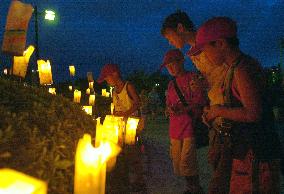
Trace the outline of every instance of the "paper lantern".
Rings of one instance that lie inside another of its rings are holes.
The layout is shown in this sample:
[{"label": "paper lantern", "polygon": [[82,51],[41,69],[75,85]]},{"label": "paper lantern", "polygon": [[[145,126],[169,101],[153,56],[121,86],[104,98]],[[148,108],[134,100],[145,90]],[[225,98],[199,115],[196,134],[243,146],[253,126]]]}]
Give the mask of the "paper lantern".
[{"label": "paper lantern", "polygon": [[41,85],[46,85],[51,84],[53,83],[52,76],[50,61],[49,60],[45,61],[43,60],[39,60],[37,61],[39,74],[40,82]]},{"label": "paper lantern", "polygon": [[4,169],[0,169],[0,194],[47,194],[47,184],[43,181],[37,179],[17,171],[11,169],[5,168]]},{"label": "paper lantern", "polygon": [[89,115],[92,115],[92,106],[83,106],[83,110]]},{"label": "paper lantern", "polygon": [[106,89],[102,89],[102,96],[106,97],[106,93],[107,93]]},{"label": "paper lantern", "polygon": [[72,65],[70,66],[69,67],[70,76],[75,76],[75,66]]},{"label": "paper lantern", "polygon": [[133,145],[135,144],[136,134],[136,130],[139,122],[139,118],[137,118],[129,117],[127,120],[126,126],[125,137],[125,143],[129,145]]},{"label": "paper lantern", "polygon": [[92,89],[93,89],[93,86],[94,82],[92,81],[90,82],[89,83],[89,88]]},{"label": "paper lantern", "polygon": [[112,98],[113,92],[114,87],[110,87],[110,95]]},{"label": "paper lantern", "polygon": [[72,91],[73,88],[70,84],[68,88],[69,88],[69,91]]},{"label": "paper lantern", "polygon": [[75,158],[75,166],[74,189],[74,194],[105,194],[106,168],[106,161],[111,157],[117,156],[120,151],[120,148],[110,142],[102,142],[99,147],[93,147],[91,143],[91,136],[88,134],[84,134],[83,138],[80,139],[78,143]]},{"label": "paper lantern", "polygon": [[49,93],[56,95],[56,88],[49,88]]},{"label": "paper lantern", "polygon": [[81,95],[81,91],[77,90],[74,90],[74,102],[76,103],[80,103]]},{"label": "paper lantern", "polygon": [[23,52],[23,56],[14,56],[13,67],[13,75],[19,76],[23,78],[25,78],[29,61],[30,57],[32,54],[35,48],[31,45]]},{"label": "paper lantern", "polygon": [[111,110],[111,115],[113,115],[114,108],[114,104],[112,102],[111,104],[111,108],[110,106]]},{"label": "paper lantern", "polygon": [[90,95],[90,89],[88,89],[90,88],[86,89],[86,94],[89,95]]},{"label": "paper lantern", "polygon": [[93,94],[92,93],[89,97],[89,105],[92,105],[90,106],[95,105],[95,95]]}]

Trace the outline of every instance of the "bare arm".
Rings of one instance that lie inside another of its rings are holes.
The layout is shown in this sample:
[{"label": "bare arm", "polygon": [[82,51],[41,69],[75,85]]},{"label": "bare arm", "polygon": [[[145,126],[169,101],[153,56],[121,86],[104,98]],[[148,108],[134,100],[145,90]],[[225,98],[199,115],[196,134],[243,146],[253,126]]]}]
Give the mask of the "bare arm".
[{"label": "bare arm", "polygon": [[260,120],[262,111],[261,100],[261,96],[260,96],[256,85],[249,74],[245,69],[237,68],[234,75],[234,80],[236,84],[237,90],[239,92],[242,105],[242,107],[236,108],[229,108],[221,106],[213,106],[208,109],[205,110],[207,120],[211,120],[218,116],[226,118],[232,120],[242,122],[255,122],[259,120]]}]

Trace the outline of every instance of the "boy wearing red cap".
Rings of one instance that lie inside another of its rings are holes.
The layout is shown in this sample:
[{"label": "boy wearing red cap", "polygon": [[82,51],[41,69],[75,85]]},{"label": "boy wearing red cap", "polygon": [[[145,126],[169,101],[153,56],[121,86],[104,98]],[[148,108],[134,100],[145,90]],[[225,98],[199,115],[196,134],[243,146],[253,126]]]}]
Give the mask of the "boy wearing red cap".
[{"label": "boy wearing red cap", "polygon": [[[138,112],[140,105],[140,98],[137,93],[134,86],[130,83],[122,79],[119,67],[117,64],[105,64],[102,69],[98,80],[98,83],[105,81],[111,86],[114,87],[113,94],[114,111],[113,114],[117,116],[121,116],[125,118],[132,116],[139,116]],[[141,191],[145,189],[145,185],[143,175],[143,166],[141,162],[142,161],[141,156],[141,148],[135,145],[134,146],[130,146],[126,148],[127,165],[129,169],[129,183],[130,183],[129,187],[132,192],[136,192]]]},{"label": "boy wearing red cap", "polygon": [[138,112],[140,104],[140,99],[133,85],[127,81],[123,80],[120,73],[120,70],[117,64],[107,64],[102,68],[101,73],[99,78],[97,81],[100,83],[104,81],[106,81],[110,86],[114,87],[113,95],[114,111],[114,115],[126,117],[133,116],[138,116]]},{"label": "boy wearing red cap", "polygon": [[[220,87],[224,100],[223,104],[211,106],[205,109],[204,118],[212,127],[217,132],[214,141],[214,151],[212,155],[212,162],[216,165],[209,188],[209,193],[229,193],[233,194],[238,193],[279,193],[279,171],[280,147],[280,142],[276,133],[273,128],[274,122],[271,107],[269,103],[266,87],[265,79],[262,68],[256,60],[242,52],[239,48],[239,41],[237,37],[237,28],[236,24],[232,19],[225,17],[216,17],[207,21],[198,29],[196,37],[196,44],[191,49],[189,53],[191,56],[198,55],[202,53],[206,55],[211,62],[216,65],[226,64],[226,73],[224,77],[222,87]],[[225,181],[218,181],[222,176],[226,176],[226,171],[228,179],[231,175],[230,184],[230,189],[226,190],[220,190]],[[232,167],[231,174],[228,171]]]},{"label": "boy wearing red cap", "polygon": [[171,146],[170,148],[174,171],[177,176],[185,176],[187,184],[187,190],[183,193],[203,193],[202,189],[199,183],[198,166],[196,148],[194,134],[193,123],[200,109],[205,105],[206,101],[202,92],[201,88],[192,83],[198,81],[197,75],[191,72],[187,72],[184,68],[184,57],[182,53],[179,49],[172,49],[167,52],[164,58],[163,63],[160,68],[166,67],[168,71],[174,78],[168,85],[166,103],[167,107],[166,111],[169,115],[170,122],[169,131]]}]

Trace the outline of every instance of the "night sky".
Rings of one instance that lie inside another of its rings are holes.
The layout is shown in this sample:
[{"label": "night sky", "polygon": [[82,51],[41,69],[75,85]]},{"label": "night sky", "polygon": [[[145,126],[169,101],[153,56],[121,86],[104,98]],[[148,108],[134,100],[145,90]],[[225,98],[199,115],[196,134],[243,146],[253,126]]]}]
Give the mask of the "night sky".
[{"label": "night sky", "polygon": [[[121,67],[123,74],[129,73],[135,70],[143,70],[149,73],[156,71],[161,63],[164,53],[171,47],[168,43],[160,34],[160,30],[163,19],[168,15],[179,9],[187,12],[197,27],[210,18],[214,16],[228,16],[237,21],[239,30],[240,46],[243,51],[258,59],[264,66],[272,66],[280,63],[280,38],[284,36],[284,0],[182,0],[178,1],[160,0],[68,0],[40,0],[38,1],[26,0],[21,2],[36,4],[39,11],[43,11],[47,8],[53,9],[57,15],[57,22],[51,23],[43,20],[43,17],[39,19],[39,46],[41,58],[51,60],[54,79],[55,82],[66,80],[69,74],[68,66],[73,63],[76,67],[76,77],[85,77],[88,71],[92,71],[96,78],[103,64],[111,62],[118,63]],[[10,0],[1,0],[0,7],[0,43],[2,43],[3,36]],[[29,24],[27,46],[34,43],[34,17],[32,17]],[[194,68],[189,60],[187,60],[186,68],[190,69]],[[5,62],[2,59],[1,65]]]}]

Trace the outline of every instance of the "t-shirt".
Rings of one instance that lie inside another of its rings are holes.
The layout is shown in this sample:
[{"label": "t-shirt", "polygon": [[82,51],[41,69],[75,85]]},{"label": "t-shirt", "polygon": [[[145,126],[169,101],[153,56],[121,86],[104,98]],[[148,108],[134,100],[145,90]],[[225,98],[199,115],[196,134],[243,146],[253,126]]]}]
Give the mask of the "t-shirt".
[{"label": "t-shirt", "polygon": [[[179,77],[176,78],[176,82],[184,97],[189,106],[192,106],[197,104],[201,106],[205,105],[206,101],[204,94],[201,89],[197,90],[193,92],[190,87],[190,81],[196,77],[198,76],[192,72],[188,72],[183,75]],[[176,139],[182,139],[188,137],[193,137],[194,132],[192,123],[193,121],[191,117],[186,113],[182,113],[184,114],[176,115],[170,115],[170,119],[169,134],[171,138]],[[183,105],[175,89],[173,81],[170,81],[168,85],[167,95],[166,102],[167,106],[170,107],[177,109],[178,109],[184,106]],[[194,109],[192,113],[195,113]]]},{"label": "t-shirt", "polygon": [[220,90],[222,83],[227,67],[224,65],[219,66],[215,65],[212,64],[204,53],[200,53],[199,55],[195,56],[189,56],[196,67],[206,79],[208,83],[209,87],[208,93],[208,97],[210,101],[210,105],[222,104],[224,103],[222,93],[222,91]]}]

